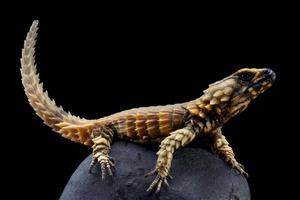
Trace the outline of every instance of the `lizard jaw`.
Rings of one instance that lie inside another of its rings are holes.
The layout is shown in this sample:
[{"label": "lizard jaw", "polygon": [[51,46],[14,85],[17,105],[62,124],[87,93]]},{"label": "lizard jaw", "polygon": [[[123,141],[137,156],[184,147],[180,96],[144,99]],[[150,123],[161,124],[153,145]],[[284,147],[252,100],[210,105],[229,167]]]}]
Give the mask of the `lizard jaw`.
[{"label": "lizard jaw", "polygon": [[256,98],[258,94],[260,94],[264,92],[273,85],[274,82],[276,78],[276,76],[275,72],[270,69],[264,69],[261,73],[261,74],[257,80],[247,88],[246,92],[249,93],[249,94],[252,99]]}]

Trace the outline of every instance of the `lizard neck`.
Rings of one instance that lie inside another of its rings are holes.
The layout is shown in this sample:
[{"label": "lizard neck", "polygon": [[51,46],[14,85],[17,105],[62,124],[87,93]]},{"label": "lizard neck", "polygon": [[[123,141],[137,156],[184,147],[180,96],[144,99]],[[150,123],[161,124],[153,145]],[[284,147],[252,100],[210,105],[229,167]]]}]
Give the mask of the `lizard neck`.
[{"label": "lizard neck", "polygon": [[201,131],[201,132],[208,133],[214,132],[214,130],[218,129],[231,118],[228,113],[226,104],[225,103],[221,104],[216,104],[205,101],[203,101],[203,97],[198,98],[198,99],[191,101],[186,104],[185,103],[185,107],[189,112],[191,117],[196,124],[200,127]]}]

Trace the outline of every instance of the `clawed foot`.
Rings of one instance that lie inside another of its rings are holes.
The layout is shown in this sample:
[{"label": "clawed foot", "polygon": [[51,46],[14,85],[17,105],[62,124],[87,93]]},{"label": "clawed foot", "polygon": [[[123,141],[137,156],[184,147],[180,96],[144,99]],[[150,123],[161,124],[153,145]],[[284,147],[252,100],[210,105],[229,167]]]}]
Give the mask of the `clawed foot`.
[{"label": "clawed foot", "polygon": [[159,193],[162,186],[164,183],[168,188],[169,186],[168,179],[172,179],[172,176],[168,174],[169,175],[164,175],[157,170],[159,169],[154,169],[156,170],[153,170],[146,174],[145,177],[152,176],[152,175],[156,175],[156,177],[151,184],[147,190],[147,192],[154,191],[155,189],[155,193]]},{"label": "clawed foot", "polygon": [[94,166],[98,163],[100,164],[101,168],[101,175],[103,181],[107,173],[109,176],[113,176],[113,170],[115,169],[115,165],[114,164],[113,159],[112,159],[108,156],[100,154],[98,157],[94,156],[92,161],[90,165],[89,172],[90,173],[92,173],[92,170]]},{"label": "clawed foot", "polygon": [[249,176],[247,172],[245,172],[244,167],[243,165],[239,163],[235,160],[232,160],[228,161],[232,168],[236,169],[238,172],[246,178],[250,177]]}]

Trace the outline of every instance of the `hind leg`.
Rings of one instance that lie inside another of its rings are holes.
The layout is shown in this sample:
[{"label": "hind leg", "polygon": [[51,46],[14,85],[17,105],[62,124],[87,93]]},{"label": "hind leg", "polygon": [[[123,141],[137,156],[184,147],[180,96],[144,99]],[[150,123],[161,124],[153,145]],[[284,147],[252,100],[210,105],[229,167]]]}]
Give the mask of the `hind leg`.
[{"label": "hind leg", "polygon": [[112,160],[109,155],[111,147],[111,145],[113,137],[113,130],[107,127],[98,127],[100,128],[95,128],[92,132],[92,134],[94,145],[92,146],[93,150],[93,159],[90,165],[89,171],[91,174],[92,170],[92,169],[95,165],[95,164],[99,163],[101,167],[102,179],[104,179],[106,175],[107,174],[111,176],[113,175],[112,170],[114,168],[114,164]]}]

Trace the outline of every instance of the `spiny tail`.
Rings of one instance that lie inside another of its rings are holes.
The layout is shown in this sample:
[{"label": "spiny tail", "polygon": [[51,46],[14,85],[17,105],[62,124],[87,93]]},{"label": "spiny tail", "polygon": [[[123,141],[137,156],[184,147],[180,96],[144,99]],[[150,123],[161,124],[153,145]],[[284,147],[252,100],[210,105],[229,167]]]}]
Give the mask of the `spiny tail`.
[{"label": "spiny tail", "polygon": [[48,97],[47,91],[44,91],[42,82],[40,84],[39,75],[36,70],[35,57],[35,48],[38,26],[38,21],[34,21],[30,29],[24,42],[24,48],[22,49],[21,66],[21,70],[22,82],[24,87],[25,93],[28,98],[30,104],[33,108],[37,114],[44,122],[44,123],[50,127],[56,132],[60,134],[64,137],[69,139],[73,141],[82,143],[86,145],[92,145],[91,136],[91,130],[94,126],[96,120],[88,120],[79,118],[74,116],[69,113],[65,112],[62,107],[58,107],[55,102]]}]

